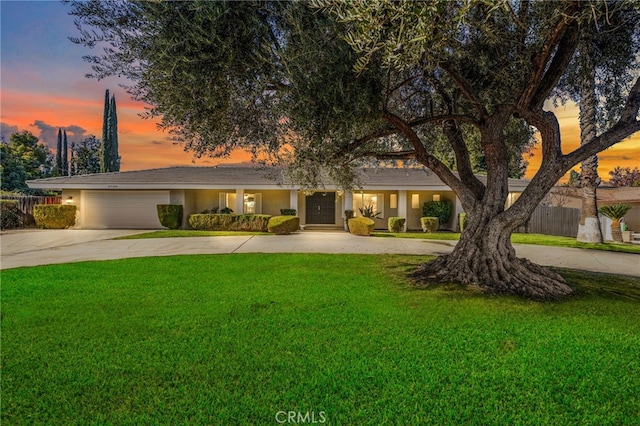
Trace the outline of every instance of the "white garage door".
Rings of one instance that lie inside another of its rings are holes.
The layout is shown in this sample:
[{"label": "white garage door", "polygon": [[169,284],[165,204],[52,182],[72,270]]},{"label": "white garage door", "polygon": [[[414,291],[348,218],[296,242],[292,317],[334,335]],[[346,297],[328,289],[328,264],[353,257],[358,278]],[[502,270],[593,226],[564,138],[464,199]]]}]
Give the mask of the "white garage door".
[{"label": "white garage door", "polygon": [[157,215],[157,204],[168,204],[170,199],[169,191],[82,191],[82,227],[96,229],[114,228],[127,229],[153,229],[162,228]]}]

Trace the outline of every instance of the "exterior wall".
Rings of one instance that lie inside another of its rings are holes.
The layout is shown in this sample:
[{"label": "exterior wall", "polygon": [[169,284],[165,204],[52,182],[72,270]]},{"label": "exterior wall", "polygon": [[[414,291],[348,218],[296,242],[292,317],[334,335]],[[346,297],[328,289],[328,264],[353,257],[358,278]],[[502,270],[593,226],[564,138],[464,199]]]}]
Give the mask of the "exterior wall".
[{"label": "exterior wall", "polygon": [[[441,225],[440,229],[445,230],[458,231],[458,221],[457,216],[459,203],[453,191],[407,191],[406,207],[407,213],[407,230],[422,230],[420,219],[422,216],[422,209],[425,202],[433,200],[434,195],[440,195],[440,201],[448,201],[451,203],[452,213],[448,222]],[[414,206],[415,197],[417,197],[417,205]]]},{"label": "exterior wall", "polygon": [[290,194],[289,190],[271,190],[259,191],[247,190],[246,192],[262,194],[262,214],[266,214],[274,216],[281,215],[280,210],[290,208]]}]

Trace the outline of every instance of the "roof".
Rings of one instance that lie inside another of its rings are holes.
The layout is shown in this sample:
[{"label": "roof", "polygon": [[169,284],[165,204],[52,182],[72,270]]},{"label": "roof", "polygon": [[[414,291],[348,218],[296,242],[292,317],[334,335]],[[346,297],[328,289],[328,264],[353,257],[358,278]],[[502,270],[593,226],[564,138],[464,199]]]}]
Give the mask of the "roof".
[{"label": "roof", "polygon": [[[64,189],[232,189],[236,188],[253,189],[276,189],[287,188],[294,189],[299,187],[286,182],[280,170],[227,165],[210,167],[184,166],[144,170],[58,177],[26,181],[30,188],[59,190]],[[362,169],[360,181],[362,189],[429,190],[446,190],[450,189],[435,174],[419,168],[387,168],[382,167],[374,169]],[[510,179],[510,188],[512,192],[521,192],[529,182],[517,179]],[[337,189],[334,185],[326,184],[325,189]],[[484,176],[479,176],[480,180],[485,180]]]}]

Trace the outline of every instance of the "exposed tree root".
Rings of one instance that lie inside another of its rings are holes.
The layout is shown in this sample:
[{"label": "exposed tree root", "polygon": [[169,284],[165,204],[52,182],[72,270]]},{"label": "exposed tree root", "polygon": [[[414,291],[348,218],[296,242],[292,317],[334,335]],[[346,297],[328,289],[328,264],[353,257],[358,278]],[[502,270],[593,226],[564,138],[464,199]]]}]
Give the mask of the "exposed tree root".
[{"label": "exposed tree root", "polygon": [[514,256],[499,257],[483,254],[472,256],[463,256],[459,253],[441,256],[432,261],[419,266],[412,276],[419,285],[426,285],[431,282],[446,283],[458,283],[479,288],[486,291],[495,293],[512,294],[537,299],[556,299],[571,294],[573,290],[560,275],[526,259],[521,259]]}]

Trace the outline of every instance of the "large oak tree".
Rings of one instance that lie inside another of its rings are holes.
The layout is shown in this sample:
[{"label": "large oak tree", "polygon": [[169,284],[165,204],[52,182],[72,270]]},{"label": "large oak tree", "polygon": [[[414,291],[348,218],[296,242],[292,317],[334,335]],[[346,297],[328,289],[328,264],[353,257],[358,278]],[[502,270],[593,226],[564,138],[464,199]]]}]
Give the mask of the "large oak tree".
[{"label": "large oak tree", "polygon": [[[104,53],[86,58],[93,63],[94,76],[124,75],[134,82],[129,92],[152,107],[148,114],[162,117],[161,125],[197,155],[226,155],[238,148],[250,150],[259,159],[276,159],[287,164],[290,178],[311,186],[317,185],[323,170],[341,183],[353,180],[355,167],[367,159],[378,161],[411,161],[427,167],[455,191],[467,213],[468,224],[453,252],[421,266],[414,276],[423,281],[454,281],[494,291],[537,297],[559,297],[573,291],[560,275],[518,257],[509,240],[513,231],[527,220],[548,191],[571,167],[639,131],[640,81],[618,86],[625,100],[615,119],[574,152],[563,152],[557,117],[544,106],[578,53],[580,27],[603,21],[610,8],[629,7],[628,22],[637,40],[637,11],[624,2],[540,1],[495,1],[403,2],[379,1],[255,2],[71,2],[81,34],[73,41],[92,47],[106,43]],[[513,205],[506,209],[510,165],[522,150],[510,135],[524,124],[537,129],[541,141],[542,165],[527,188]],[[487,182],[480,181],[474,173],[474,158],[482,158]],[[634,70],[635,58],[616,58],[626,73]],[[442,161],[442,140],[447,146],[453,161]]]}]

